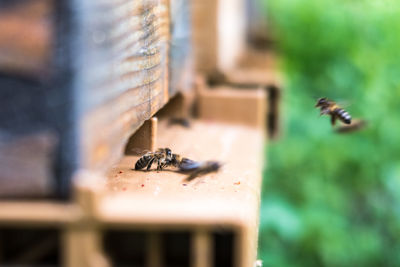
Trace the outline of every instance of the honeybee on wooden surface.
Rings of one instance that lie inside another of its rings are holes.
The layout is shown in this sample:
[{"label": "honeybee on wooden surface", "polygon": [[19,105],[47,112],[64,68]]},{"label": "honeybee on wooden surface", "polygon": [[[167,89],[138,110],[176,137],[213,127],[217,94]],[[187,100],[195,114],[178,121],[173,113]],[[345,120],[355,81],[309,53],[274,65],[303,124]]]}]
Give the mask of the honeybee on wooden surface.
[{"label": "honeybee on wooden surface", "polygon": [[159,148],[157,151],[153,152],[148,152],[142,156],[136,161],[135,166],[135,170],[140,170],[144,168],[146,168],[146,170],[150,170],[154,162],[158,163],[157,164],[157,171],[161,170],[170,164],[170,163],[172,159],[172,154],[171,149],[167,148]]},{"label": "honeybee on wooden surface", "polygon": [[345,124],[350,124],[351,122],[351,117],[349,113],[345,110],[339,106],[335,102],[324,97],[325,98],[319,98],[315,106],[316,108],[320,108],[320,115],[330,115],[331,117],[331,122],[332,126],[335,125],[336,119],[338,119]]}]

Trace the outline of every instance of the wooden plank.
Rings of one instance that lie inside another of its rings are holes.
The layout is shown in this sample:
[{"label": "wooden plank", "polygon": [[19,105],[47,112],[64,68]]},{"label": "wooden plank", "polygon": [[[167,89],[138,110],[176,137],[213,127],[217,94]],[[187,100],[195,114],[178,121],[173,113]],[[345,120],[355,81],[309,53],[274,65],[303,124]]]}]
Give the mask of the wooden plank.
[{"label": "wooden plank", "polygon": [[[88,96],[94,95],[97,100],[91,100],[90,108],[85,112],[82,124],[81,136],[83,167],[91,169],[104,170],[114,163],[122,155],[125,145],[132,133],[136,130],[159,109],[165,104],[168,98],[168,67],[169,13],[168,1],[120,1],[113,5],[114,12],[111,20],[110,31],[110,38],[113,60],[109,82],[100,87],[100,93],[94,83],[90,87]],[[97,129],[102,129],[101,133]]]},{"label": "wooden plank", "polygon": [[146,151],[155,151],[157,148],[157,125],[158,121],[156,117],[154,117],[149,120],[145,121],[143,125],[135,132],[135,134],[130,137],[128,142],[125,148],[125,155],[139,155]]},{"label": "wooden plank", "polygon": [[252,266],[255,260],[261,180],[261,157],[263,149],[263,135],[261,131],[248,127],[195,121],[189,129],[178,126],[171,126],[167,128],[167,122],[162,121],[159,127],[159,135],[158,142],[160,147],[170,147],[174,153],[178,153],[195,160],[207,160],[216,159],[221,161],[225,164],[220,172],[206,175],[189,182],[185,181],[186,176],[172,171],[150,172],[132,170],[139,156],[126,156],[108,172],[107,189],[99,205],[98,219],[103,225],[115,228],[151,230],[160,229],[202,229],[206,231],[222,226],[226,229],[232,229],[239,237],[239,244],[236,251],[239,255],[236,260],[239,266]]},{"label": "wooden plank", "polygon": [[245,45],[247,38],[245,30],[245,23],[246,13],[245,0],[218,0],[218,16],[217,20],[218,34],[218,70],[227,71],[237,67],[245,49]]},{"label": "wooden plank", "polygon": [[213,246],[212,241],[212,237],[209,232],[208,232],[204,230],[199,230],[194,233],[194,236],[192,240],[192,245],[194,249],[192,251],[192,263],[191,267],[214,267],[212,260],[214,255],[213,254],[214,247]]},{"label": "wooden plank", "polygon": [[0,71],[8,73],[15,73],[32,77],[39,75],[43,76],[49,73],[52,53],[52,45],[54,41],[54,34],[53,36],[54,27],[52,19],[53,13],[53,1],[49,0],[27,0],[14,3],[3,4],[0,10]]},{"label": "wooden plank", "polygon": [[190,11],[192,15],[192,19],[191,21],[193,32],[192,40],[194,57],[195,57],[196,70],[203,73],[209,73],[215,71],[218,67],[218,27],[217,29],[218,21],[218,1],[212,0],[195,0],[191,2]]},{"label": "wooden plank", "polygon": [[147,253],[147,262],[146,267],[161,267],[163,266],[162,259],[162,246],[161,237],[159,232],[151,232],[148,234]]},{"label": "wooden plank", "polygon": [[241,0],[193,0],[191,5],[193,37],[192,38],[196,68],[195,69],[201,73],[208,74],[218,70],[226,71],[232,69],[238,65],[241,56],[244,50],[246,38],[245,29],[245,1]]},{"label": "wooden plank", "polygon": [[170,80],[169,93],[172,97],[174,95],[179,91],[191,91],[193,80],[193,71],[194,67],[191,37],[192,30],[190,9],[191,1],[181,0],[170,0],[171,23],[170,60],[169,64]]},{"label": "wooden plank", "polygon": [[48,201],[39,201],[35,202],[21,201],[0,201],[0,224],[5,225],[28,225],[30,226],[35,225],[47,227],[50,226],[61,226],[78,221],[82,216],[81,210],[72,204],[67,204]]},{"label": "wooden plank", "polygon": [[101,237],[100,231],[94,227],[90,228],[80,227],[68,227],[63,234],[63,266],[68,267],[107,267],[111,266],[111,265],[106,258],[102,250]]},{"label": "wooden plank", "polygon": [[32,197],[48,195],[54,191],[53,176],[50,170],[54,161],[53,158],[55,150],[57,146],[57,136],[53,133],[44,131],[22,136],[10,135],[5,135],[4,130],[0,135],[0,198],[8,197],[12,198],[24,196],[25,197]]},{"label": "wooden plank", "polygon": [[247,125],[260,128],[261,129],[265,129],[267,110],[267,97],[266,92],[262,88],[254,89],[237,89],[229,87],[220,86],[209,89],[200,90],[198,95],[199,117],[206,120],[215,121],[220,121],[228,123],[233,123]]}]

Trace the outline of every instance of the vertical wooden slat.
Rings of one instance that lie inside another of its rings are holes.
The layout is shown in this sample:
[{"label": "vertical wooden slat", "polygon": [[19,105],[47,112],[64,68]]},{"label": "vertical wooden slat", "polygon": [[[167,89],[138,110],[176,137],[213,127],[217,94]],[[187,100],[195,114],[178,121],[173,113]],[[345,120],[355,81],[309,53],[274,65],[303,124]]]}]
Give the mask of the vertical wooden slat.
[{"label": "vertical wooden slat", "polygon": [[202,229],[195,232],[192,241],[193,243],[192,248],[193,246],[192,257],[192,263],[191,267],[216,267],[218,266],[213,266],[213,250],[214,250],[213,246],[213,242],[211,234],[207,231],[203,229]]},{"label": "vertical wooden slat", "polygon": [[130,155],[141,154],[146,151],[155,151],[157,148],[157,130],[158,120],[155,116],[149,120],[145,121],[144,123],[134,135],[130,137],[125,149],[125,154]]},{"label": "vertical wooden slat", "polygon": [[68,267],[106,267],[110,266],[101,248],[101,239],[100,232],[93,227],[80,229],[76,227],[71,227],[65,230],[63,236],[63,266]]},{"label": "vertical wooden slat", "polygon": [[150,232],[148,235],[147,257],[147,267],[161,267],[163,266],[162,257],[162,249],[161,236],[159,232]]}]

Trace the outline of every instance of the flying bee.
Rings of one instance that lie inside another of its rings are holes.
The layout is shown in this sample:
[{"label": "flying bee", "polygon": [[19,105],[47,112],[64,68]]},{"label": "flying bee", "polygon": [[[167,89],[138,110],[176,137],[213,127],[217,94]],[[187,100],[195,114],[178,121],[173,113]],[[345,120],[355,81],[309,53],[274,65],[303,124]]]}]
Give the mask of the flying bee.
[{"label": "flying bee", "polygon": [[135,164],[135,170],[140,170],[146,167],[149,171],[151,167],[154,162],[157,162],[157,171],[161,170],[169,164],[169,163],[172,159],[172,154],[171,149],[167,148],[159,148],[157,151],[153,152],[147,152],[146,154],[139,158]]},{"label": "flying bee", "polygon": [[174,125],[178,125],[182,126],[186,128],[190,128],[191,127],[191,123],[189,119],[188,118],[172,117],[174,118],[170,118],[168,124],[170,126]]},{"label": "flying bee", "polygon": [[320,115],[330,115],[331,117],[331,124],[335,126],[336,119],[339,119],[341,121],[346,124],[350,124],[351,122],[351,117],[349,113],[342,108],[337,105],[334,101],[329,100],[326,98],[319,98],[315,106],[316,108],[320,108]]},{"label": "flying bee", "polygon": [[185,180],[190,181],[197,177],[205,175],[209,173],[216,172],[220,169],[222,165],[220,162],[216,161],[208,161],[198,162],[188,159],[184,160],[179,166],[179,168],[180,172],[185,173],[189,173],[189,176]]}]

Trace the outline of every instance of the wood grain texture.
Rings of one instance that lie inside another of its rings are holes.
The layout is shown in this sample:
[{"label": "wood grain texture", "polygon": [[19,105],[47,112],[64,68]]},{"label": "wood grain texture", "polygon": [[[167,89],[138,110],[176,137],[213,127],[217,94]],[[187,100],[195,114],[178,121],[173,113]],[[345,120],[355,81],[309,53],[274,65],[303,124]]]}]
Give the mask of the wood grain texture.
[{"label": "wood grain texture", "polygon": [[81,136],[83,167],[95,170],[103,170],[122,156],[125,145],[132,133],[136,130],[168,101],[168,74],[169,8],[168,1],[161,0],[153,1],[121,1],[116,3],[111,21],[109,39],[112,52],[112,63],[109,69],[109,81],[96,88],[96,83],[90,83],[88,96],[93,95],[96,100],[91,100],[83,115]]}]

